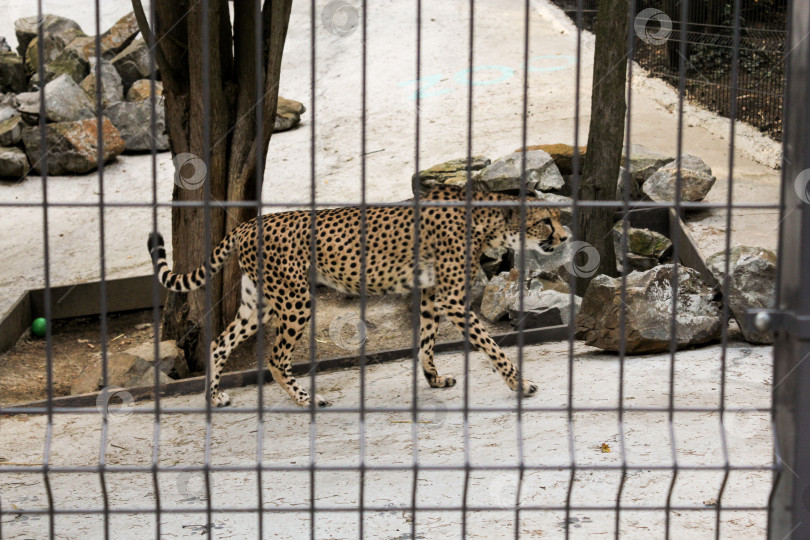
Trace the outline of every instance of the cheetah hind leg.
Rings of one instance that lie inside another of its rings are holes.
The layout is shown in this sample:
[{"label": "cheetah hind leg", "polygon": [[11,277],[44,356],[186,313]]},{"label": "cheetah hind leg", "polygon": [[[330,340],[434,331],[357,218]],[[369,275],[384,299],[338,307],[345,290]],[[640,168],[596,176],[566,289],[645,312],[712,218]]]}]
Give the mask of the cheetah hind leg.
[{"label": "cheetah hind leg", "polygon": [[435,287],[422,289],[421,295],[420,316],[420,340],[419,357],[425,377],[432,388],[448,388],[456,385],[456,379],[452,377],[439,375],[434,363],[434,346],[440,318],[435,306]]}]

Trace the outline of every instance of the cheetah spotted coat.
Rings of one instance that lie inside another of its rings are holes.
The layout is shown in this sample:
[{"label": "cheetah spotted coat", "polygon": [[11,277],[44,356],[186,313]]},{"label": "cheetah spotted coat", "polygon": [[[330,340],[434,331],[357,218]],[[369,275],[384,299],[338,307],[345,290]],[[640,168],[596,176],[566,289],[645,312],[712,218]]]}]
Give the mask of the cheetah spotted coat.
[{"label": "cheetah spotted coat", "polygon": [[[400,206],[366,206],[366,241],[365,288],[367,294],[406,293],[416,284],[421,290],[420,337],[419,360],[430,387],[452,387],[457,381],[452,377],[439,375],[433,361],[435,337],[441,313],[464,332],[465,326],[466,260],[469,256],[471,277],[476,275],[481,252],[488,247],[520,247],[520,213],[517,198],[505,195],[473,193],[473,202],[512,202],[511,206],[472,206],[469,251],[466,247],[467,210],[464,191],[448,186],[432,189],[423,195],[419,223],[419,257],[416,265],[414,243],[416,232],[413,204],[405,202]],[[233,229],[214,250],[210,259],[211,272],[217,272],[232,252],[237,249],[242,272],[241,303],[237,316],[211,345],[209,399],[213,406],[227,406],[231,399],[219,389],[221,372],[232,349],[257,332],[259,321],[274,324],[274,344],[268,363],[274,380],[284,388],[298,405],[307,406],[311,401],[310,394],[292,377],[290,357],[312,314],[310,293],[312,220],[311,211],[292,211],[263,215]],[[358,206],[316,211],[314,272],[317,282],[347,293],[361,293],[361,210]],[[473,312],[468,313],[469,339],[478,350],[484,352],[511,389],[528,396],[536,393],[536,384],[520,377],[517,369],[487,332]],[[567,239],[557,209],[527,206],[525,214],[525,247],[548,252]],[[150,235],[149,247],[160,282],[171,291],[186,292],[202,287],[205,282],[205,265],[185,275],[170,272],[161,235]],[[258,235],[263,234],[262,311],[260,318],[257,307],[258,259]],[[455,201],[455,206],[430,206],[431,201]],[[329,403],[317,394],[314,401],[321,407]]]}]

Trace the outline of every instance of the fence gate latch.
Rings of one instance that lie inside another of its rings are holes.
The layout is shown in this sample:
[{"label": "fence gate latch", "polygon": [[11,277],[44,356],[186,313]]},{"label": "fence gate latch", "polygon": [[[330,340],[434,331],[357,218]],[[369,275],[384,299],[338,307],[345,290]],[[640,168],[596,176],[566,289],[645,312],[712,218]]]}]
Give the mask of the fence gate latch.
[{"label": "fence gate latch", "polygon": [[810,340],[810,316],[797,315],[791,311],[783,311],[775,309],[747,309],[744,322],[745,326],[748,330],[769,331],[774,333],[783,332],[799,340],[806,341]]}]

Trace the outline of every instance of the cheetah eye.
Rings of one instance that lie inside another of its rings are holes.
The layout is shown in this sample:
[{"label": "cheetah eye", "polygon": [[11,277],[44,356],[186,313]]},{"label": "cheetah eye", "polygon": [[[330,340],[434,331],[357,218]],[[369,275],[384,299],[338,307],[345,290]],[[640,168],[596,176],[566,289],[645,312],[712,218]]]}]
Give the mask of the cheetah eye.
[{"label": "cheetah eye", "polygon": [[547,217],[548,218],[544,218],[540,221],[543,223],[550,226],[552,225],[552,219]]}]

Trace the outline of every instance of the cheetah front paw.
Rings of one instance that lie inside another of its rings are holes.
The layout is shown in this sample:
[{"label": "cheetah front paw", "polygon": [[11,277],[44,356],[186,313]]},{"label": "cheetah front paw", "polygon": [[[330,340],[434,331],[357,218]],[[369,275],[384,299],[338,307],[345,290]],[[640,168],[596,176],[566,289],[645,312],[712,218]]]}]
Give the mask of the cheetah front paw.
[{"label": "cheetah front paw", "polygon": [[[314,398],[315,402],[318,407],[324,407],[331,406],[331,402],[327,401],[320,395],[316,394]],[[300,406],[305,407],[309,407],[311,404],[311,400],[309,397],[299,403]]]},{"label": "cheetah front paw", "polygon": [[523,388],[522,395],[526,397],[532,396],[536,394],[538,389],[538,385],[530,381],[524,380],[523,383]]},{"label": "cheetah front paw", "polygon": [[212,396],[211,401],[211,405],[215,407],[224,407],[229,405],[231,401],[228,395],[224,392],[220,392]]},{"label": "cheetah front paw", "polygon": [[448,388],[452,387],[456,385],[456,380],[454,377],[446,376],[437,377],[435,386],[438,388]]}]

